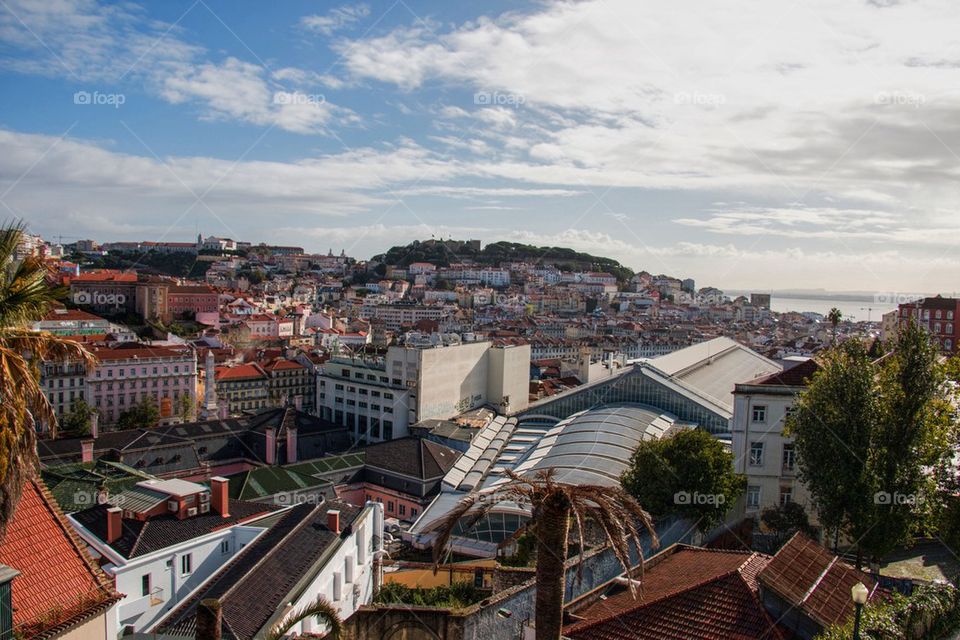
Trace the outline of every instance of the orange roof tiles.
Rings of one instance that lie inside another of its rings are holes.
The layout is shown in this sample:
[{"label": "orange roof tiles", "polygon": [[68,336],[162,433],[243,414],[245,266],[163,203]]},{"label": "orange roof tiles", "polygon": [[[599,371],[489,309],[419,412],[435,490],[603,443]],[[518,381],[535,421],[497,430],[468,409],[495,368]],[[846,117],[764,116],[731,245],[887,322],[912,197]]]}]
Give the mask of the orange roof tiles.
[{"label": "orange roof tiles", "polygon": [[257,378],[265,378],[265,374],[261,368],[254,364],[242,364],[231,367],[216,367],[215,372],[215,380],[220,381],[235,380]]},{"label": "orange roof tiles", "polygon": [[21,573],[13,582],[14,624],[28,637],[41,637],[46,627],[68,625],[72,619],[81,619],[119,598],[111,582],[84,552],[85,547],[77,537],[50,495],[40,481],[25,483],[23,495],[0,547],[0,563],[10,566]]},{"label": "orange roof tiles", "polygon": [[772,559],[757,553],[710,550],[679,545],[663,557],[652,560],[643,579],[642,591],[635,600],[627,588],[576,613],[586,619],[567,627],[563,634],[575,640],[618,640],[622,639],[665,640],[779,640],[783,637],[759,600],[756,573]]},{"label": "orange roof tiles", "polygon": [[851,588],[858,582],[862,582],[873,593],[876,583],[870,576],[843,562],[819,544],[803,534],[797,533],[777,554],[774,558],[758,575],[759,582],[818,623],[824,626],[843,623],[853,615],[854,609],[851,599]]}]

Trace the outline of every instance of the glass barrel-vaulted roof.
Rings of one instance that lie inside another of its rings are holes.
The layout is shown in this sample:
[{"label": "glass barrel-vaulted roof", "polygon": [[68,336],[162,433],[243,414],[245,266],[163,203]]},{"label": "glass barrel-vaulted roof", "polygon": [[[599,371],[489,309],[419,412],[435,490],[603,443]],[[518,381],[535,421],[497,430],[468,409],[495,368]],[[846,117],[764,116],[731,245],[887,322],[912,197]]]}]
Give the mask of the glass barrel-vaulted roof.
[{"label": "glass barrel-vaulted roof", "polygon": [[[611,485],[618,484],[620,476],[626,469],[632,454],[641,441],[659,438],[676,423],[673,417],[648,407],[622,405],[597,408],[575,414],[559,422],[551,428],[511,465],[514,472],[520,475],[531,476],[538,470],[552,468],[556,471],[555,480],[569,484],[588,484]],[[489,477],[488,487],[499,483],[504,477]]]}]

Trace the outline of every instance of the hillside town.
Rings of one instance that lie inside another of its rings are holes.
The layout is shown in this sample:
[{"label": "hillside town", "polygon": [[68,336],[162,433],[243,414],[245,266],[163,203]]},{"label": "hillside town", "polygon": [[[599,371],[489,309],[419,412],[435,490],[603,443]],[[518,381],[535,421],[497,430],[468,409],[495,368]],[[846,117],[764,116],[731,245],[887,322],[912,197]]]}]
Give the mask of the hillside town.
[{"label": "hillside town", "polygon": [[683,0],[534,0],[486,1],[0,0],[0,580],[0,640],[960,640],[960,91],[958,6],[943,0]]},{"label": "hillside town", "polygon": [[[847,624],[860,605],[849,597],[855,585],[878,602],[956,579],[960,563],[946,556],[935,571],[923,570],[923,541],[899,548],[899,562],[863,564],[857,542],[823,520],[786,421],[838,343],[863,344],[881,361],[908,327],[923,327],[942,362],[957,355],[960,300],[939,296],[908,301],[877,322],[854,322],[813,313],[774,313],[769,292],[736,297],[678,276],[633,272],[608,258],[515,244],[430,239],[367,259],[202,236],[194,243],[55,243],[22,232],[12,260],[42,267],[46,286],[67,294],[28,326],[28,331],[81,345],[88,357],[44,356],[36,365],[50,418],[35,421],[40,474],[29,480],[0,550],[14,637],[200,638],[211,623],[227,638],[314,637],[334,624],[343,638],[387,638],[403,627],[415,638],[534,638],[541,548],[536,546],[538,513],[519,501],[511,482],[560,482],[573,487],[629,487],[643,447],[701,433],[726,461],[718,473],[743,480],[738,490],[712,495],[681,483],[667,508],[640,501],[656,517],[623,558],[611,523],[576,524],[579,560],[560,564],[566,590],[558,622],[563,638],[814,638]],[[482,512],[457,511],[477,495],[495,497]],[[308,615],[319,596],[335,619]],[[176,254],[189,259],[171,265],[156,258]],[[441,536],[441,522],[459,523]]]}]

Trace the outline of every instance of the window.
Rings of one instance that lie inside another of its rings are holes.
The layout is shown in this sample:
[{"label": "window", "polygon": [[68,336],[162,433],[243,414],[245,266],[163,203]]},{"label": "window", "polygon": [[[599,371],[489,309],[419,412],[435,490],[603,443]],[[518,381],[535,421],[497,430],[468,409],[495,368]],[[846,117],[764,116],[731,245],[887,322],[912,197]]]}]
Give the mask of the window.
[{"label": "window", "polygon": [[765,405],[755,405],[752,410],[752,421],[761,423],[766,421],[766,409],[767,409]]},{"label": "window", "polygon": [[387,504],[387,512],[392,513],[394,512],[394,502],[392,501],[388,501]]},{"label": "window", "polygon": [[181,576],[186,576],[192,574],[192,554],[186,554],[181,557],[180,562]]},{"label": "window", "polygon": [[752,485],[747,487],[746,502],[747,509],[758,509],[760,505],[761,489],[759,485]]},{"label": "window", "polygon": [[400,503],[399,505],[398,503],[398,509],[399,515],[403,516],[406,515],[406,507],[404,504]]},{"label": "window", "polygon": [[763,454],[764,442],[752,442],[750,445],[749,464],[752,466],[762,466],[763,462]]},{"label": "window", "polygon": [[230,551],[230,541],[228,540],[223,540],[222,542],[221,540],[220,548],[221,554],[228,554]]},{"label": "window", "polygon": [[414,508],[411,508],[411,517],[414,518],[418,515],[418,509]]},{"label": "window", "polygon": [[792,502],[792,486],[786,485],[781,485],[780,490],[779,503],[781,506],[786,504]]},{"label": "window", "polygon": [[794,443],[784,443],[783,447],[782,462],[783,471],[793,471],[795,467],[795,460]]},{"label": "window", "polygon": [[388,441],[393,439],[393,425],[392,421],[384,420],[383,423],[383,439]]},{"label": "window", "polygon": [[149,596],[151,589],[151,574],[148,573],[143,575],[141,579],[141,596]]}]

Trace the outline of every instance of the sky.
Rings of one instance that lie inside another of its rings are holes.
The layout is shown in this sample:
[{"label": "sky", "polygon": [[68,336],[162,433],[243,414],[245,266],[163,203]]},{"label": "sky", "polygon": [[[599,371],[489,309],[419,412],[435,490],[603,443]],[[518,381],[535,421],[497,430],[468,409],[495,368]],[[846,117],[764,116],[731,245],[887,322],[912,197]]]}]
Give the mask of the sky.
[{"label": "sky", "polygon": [[0,0],[0,208],[3,217],[24,219],[32,231],[54,239],[189,241],[199,233],[250,241],[301,245],[311,251],[342,250],[363,260],[396,244],[435,236],[565,246],[617,259],[632,268],[696,279],[697,285],[736,289],[815,289],[948,294],[960,290],[960,39],[953,0],[755,0],[706,1],[586,0],[579,2],[368,2],[167,0],[147,3],[86,0]]}]

